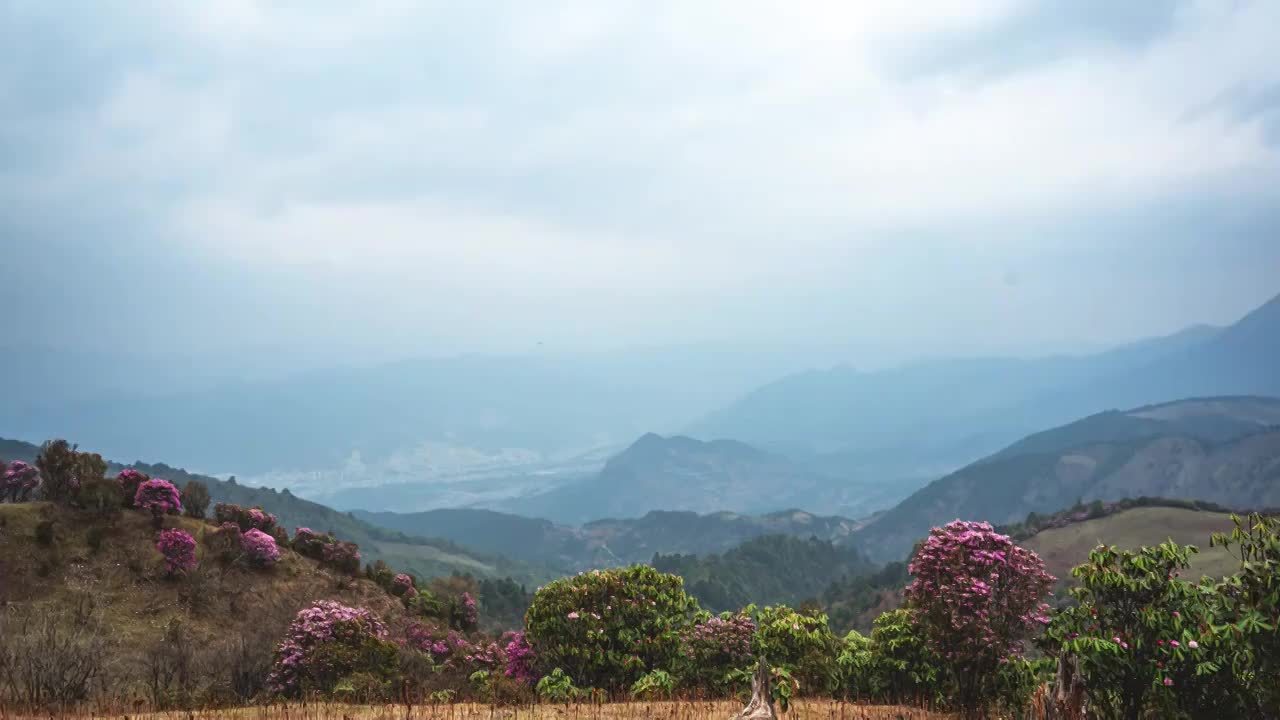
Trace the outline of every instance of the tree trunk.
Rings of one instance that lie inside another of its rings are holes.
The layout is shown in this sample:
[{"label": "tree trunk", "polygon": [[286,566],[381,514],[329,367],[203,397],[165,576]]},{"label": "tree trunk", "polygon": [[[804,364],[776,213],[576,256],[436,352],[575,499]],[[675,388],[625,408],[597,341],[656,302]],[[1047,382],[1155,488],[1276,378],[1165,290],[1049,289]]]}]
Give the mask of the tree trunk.
[{"label": "tree trunk", "polygon": [[732,720],[776,720],[777,716],[774,709],[772,698],[770,673],[766,659],[762,656],[752,680],[752,696],[744,710],[733,716]]}]

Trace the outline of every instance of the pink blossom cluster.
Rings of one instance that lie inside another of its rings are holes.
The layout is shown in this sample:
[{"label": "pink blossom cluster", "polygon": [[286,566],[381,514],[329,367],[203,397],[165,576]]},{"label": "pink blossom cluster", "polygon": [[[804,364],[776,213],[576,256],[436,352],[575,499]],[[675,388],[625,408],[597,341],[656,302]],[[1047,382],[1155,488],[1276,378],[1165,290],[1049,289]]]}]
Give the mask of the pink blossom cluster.
[{"label": "pink blossom cluster", "polygon": [[7,500],[14,502],[24,502],[30,499],[34,492],[40,485],[41,477],[38,469],[22,461],[15,461],[6,467],[4,463],[0,461],[0,502]]},{"label": "pink blossom cluster", "polygon": [[704,622],[695,625],[684,633],[684,653],[686,657],[699,663],[722,665],[735,668],[751,658],[751,645],[757,626],[750,616],[739,614],[726,617],[712,617]]},{"label": "pink blossom cluster", "polygon": [[133,506],[138,509],[148,511],[156,516],[179,513],[182,509],[179,490],[167,480],[157,478],[145,481],[138,486],[133,499]]},{"label": "pink blossom cluster", "polygon": [[275,664],[267,683],[276,692],[287,693],[298,689],[300,681],[309,671],[310,656],[317,647],[332,643],[359,645],[369,636],[384,640],[387,635],[386,625],[367,609],[349,607],[333,601],[322,601],[297,613],[276,651]]},{"label": "pink blossom cluster", "polygon": [[243,533],[240,538],[240,543],[248,558],[253,563],[263,567],[272,565],[279,560],[280,554],[276,541],[272,536],[260,530],[253,528]]},{"label": "pink blossom cluster", "polygon": [[393,578],[391,585],[391,593],[396,596],[406,599],[413,597],[417,594],[413,579],[408,574],[400,573]]},{"label": "pink blossom cluster", "polygon": [[335,540],[322,546],[321,562],[349,574],[358,573],[361,560],[358,544]]},{"label": "pink blossom cluster", "polygon": [[523,631],[506,633],[503,637],[505,643],[503,651],[506,659],[504,674],[520,682],[530,685],[535,684],[539,677],[535,669],[536,657],[532,648],[529,644]]},{"label": "pink blossom cluster", "polygon": [[196,542],[190,534],[180,529],[167,529],[161,532],[156,548],[164,557],[166,574],[171,576],[176,574],[189,572],[197,567],[197,561],[195,553]]},{"label": "pink blossom cluster", "polygon": [[908,567],[915,579],[906,591],[906,597],[918,622],[926,628],[930,642],[943,658],[962,664],[982,658],[1002,658],[1021,652],[1023,643],[1040,625],[1048,623],[1048,606],[1041,602],[1056,580],[1044,570],[1044,563],[1035,553],[1015,545],[1007,536],[994,532],[989,524],[957,520],[941,528],[934,528]]}]

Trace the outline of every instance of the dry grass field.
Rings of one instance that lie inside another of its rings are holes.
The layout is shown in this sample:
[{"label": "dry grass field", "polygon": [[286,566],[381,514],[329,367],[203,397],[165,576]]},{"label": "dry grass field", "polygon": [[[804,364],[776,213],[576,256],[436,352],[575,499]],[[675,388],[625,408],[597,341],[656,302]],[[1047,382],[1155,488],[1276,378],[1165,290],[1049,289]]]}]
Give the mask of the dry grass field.
[{"label": "dry grass field", "polygon": [[[259,706],[220,710],[125,713],[115,714],[87,711],[73,713],[9,714],[0,708],[0,720],[22,720],[57,717],[144,720],[482,720],[489,718],[507,720],[726,720],[742,708],[739,702],[677,702],[623,703],[506,707],[461,704],[414,707],[406,713],[406,707],[397,705],[369,706],[334,704],[318,704],[283,706]],[[786,720],[939,720],[955,716],[907,707],[871,706],[816,700],[794,702],[789,712],[782,716]]]}]

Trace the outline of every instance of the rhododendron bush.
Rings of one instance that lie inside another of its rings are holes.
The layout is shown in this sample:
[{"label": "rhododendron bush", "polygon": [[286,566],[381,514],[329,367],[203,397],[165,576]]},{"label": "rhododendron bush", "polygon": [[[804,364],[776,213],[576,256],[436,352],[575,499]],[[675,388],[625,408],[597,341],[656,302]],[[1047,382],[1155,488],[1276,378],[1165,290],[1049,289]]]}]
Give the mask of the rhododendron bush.
[{"label": "rhododendron bush", "polygon": [[382,620],[367,609],[349,607],[333,601],[322,601],[298,613],[277,649],[274,667],[268,681],[271,688],[278,693],[294,696],[307,691],[330,692],[341,679],[357,674],[366,673],[383,680],[390,680],[396,673],[398,650],[396,644],[387,640],[387,629]]},{"label": "rhododendron bush", "polygon": [[412,577],[403,573],[399,573],[394,578],[391,584],[391,594],[401,598],[408,599],[418,594]]},{"label": "rhododendron bush", "polygon": [[537,590],[526,616],[526,637],[545,669],[561,668],[578,686],[621,689],[628,688],[649,670],[673,668],[680,660],[683,633],[690,624],[697,605],[684,591],[682,579],[642,565],[621,569],[595,571],[557,580]]},{"label": "rhododendron bush", "polygon": [[272,565],[279,560],[280,553],[275,540],[272,536],[257,529],[251,529],[241,534],[240,539],[241,546],[247,559],[253,564],[264,567]]},{"label": "rhododendron bush", "polygon": [[137,493],[139,486],[151,479],[149,476],[142,472],[131,468],[126,468],[118,473],[116,480],[122,492],[123,503],[125,507],[134,507],[135,497]]},{"label": "rhododendron bush", "polygon": [[141,483],[137,488],[133,501],[133,506],[138,509],[150,512],[154,516],[158,517],[163,515],[180,513],[182,509],[179,491],[172,483],[162,479],[152,479]]},{"label": "rhododendron bush", "polygon": [[16,461],[6,466],[0,462],[0,502],[7,500],[13,502],[26,502],[32,497],[40,485],[40,474],[37,468],[21,461]]},{"label": "rhododendron bush", "polygon": [[339,541],[335,540],[322,546],[321,559],[322,564],[329,566],[341,572],[351,575],[357,574],[360,567],[361,557],[358,546],[354,543]]},{"label": "rhododendron bush", "polygon": [[796,680],[802,693],[817,694],[834,690],[838,682],[838,669],[834,661],[838,653],[838,643],[830,628],[825,614],[806,614],[785,606],[775,606],[758,609],[748,606],[747,611],[754,611],[757,629],[753,641],[753,651],[757,656],[763,654],[776,669],[784,670]]},{"label": "rhododendron bush", "polygon": [[193,537],[184,530],[176,529],[167,529],[161,532],[156,548],[164,557],[166,574],[171,576],[181,573],[189,572],[197,567],[196,551],[196,543]]},{"label": "rhododendron bush", "polygon": [[231,522],[235,524],[244,532],[255,529],[268,534],[274,535],[277,527],[277,518],[274,514],[268,513],[259,508],[246,508],[232,503],[216,503],[214,510],[214,520],[219,524]]},{"label": "rhododendron bush", "polygon": [[747,614],[725,613],[719,616],[707,616],[703,613],[698,622],[685,630],[682,640],[683,646],[682,680],[684,685],[713,690],[721,690],[729,687],[731,674],[735,671],[752,669],[752,643],[756,630],[755,621]]},{"label": "rhododendron bush", "polygon": [[1033,552],[1015,545],[1009,537],[996,533],[988,523],[957,521],[933,530],[910,562],[909,570],[916,578],[906,590],[905,599],[930,646],[952,674],[958,688],[957,703],[964,712],[973,713],[989,699],[993,691],[992,682],[999,665],[1022,652],[1025,642],[1049,622],[1047,605],[1042,603],[1056,579],[1045,572],[1043,561]]}]

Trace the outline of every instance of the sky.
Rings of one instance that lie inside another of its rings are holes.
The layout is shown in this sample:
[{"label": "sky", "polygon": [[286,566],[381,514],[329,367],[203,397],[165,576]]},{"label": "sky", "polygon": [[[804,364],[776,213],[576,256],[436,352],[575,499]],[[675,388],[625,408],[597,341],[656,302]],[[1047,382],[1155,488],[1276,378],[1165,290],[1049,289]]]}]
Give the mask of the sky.
[{"label": "sky", "polygon": [[707,343],[807,347],[846,344],[920,354],[1031,353],[1103,346],[1203,323],[1227,324],[1280,291],[1280,2],[1158,2],[966,0],[931,2],[584,1],[580,2],[189,2],[0,0],[0,240],[5,343],[80,350],[326,353],[336,360],[472,352],[546,352]]}]

